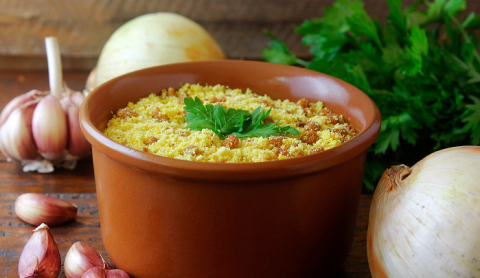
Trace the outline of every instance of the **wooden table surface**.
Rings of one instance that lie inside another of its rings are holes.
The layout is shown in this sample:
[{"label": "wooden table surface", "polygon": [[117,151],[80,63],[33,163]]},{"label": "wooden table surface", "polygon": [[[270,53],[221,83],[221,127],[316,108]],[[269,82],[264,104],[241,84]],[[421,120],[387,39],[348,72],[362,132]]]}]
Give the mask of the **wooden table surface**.
[{"label": "wooden table surface", "polygon": [[[67,251],[74,242],[81,241],[86,242],[92,246],[109,261],[101,240],[99,217],[91,158],[87,158],[80,162],[75,170],[60,169],[48,174],[24,173],[19,165],[6,161],[5,157],[0,154],[0,277],[17,277],[17,265],[20,254],[32,231],[35,227],[25,223],[16,217],[13,207],[15,199],[22,193],[35,192],[43,193],[57,198],[66,199],[78,206],[78,216],[75,220],[58,227],[52,227],[51,231],[58,245],[62,258],[62,264]],[[341,271],[335,277],[371,277],[366,256],[366,233],[371,195],[363,194],[361,199],[357,224],[354,241],[351,252]],[[0,72],[0,108],[4,107],[7,102],[14,97],[31,89],[48,90],[48,78],[46,72]],[[87,72],[64,73],[64,79],[72,89],[82,90],[88,74]],[[65,277],[62,270],[60,277]]]}]

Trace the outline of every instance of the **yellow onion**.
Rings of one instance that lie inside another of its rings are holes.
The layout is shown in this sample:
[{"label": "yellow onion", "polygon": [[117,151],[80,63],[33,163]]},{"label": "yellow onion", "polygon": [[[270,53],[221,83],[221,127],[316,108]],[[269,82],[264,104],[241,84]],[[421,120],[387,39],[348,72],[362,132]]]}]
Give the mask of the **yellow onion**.
[{"label": "yellow onion", "polygon": [[373,277],[480,277],[480,146],[464,146],[440,150],[426,157],[410,168],[404,165],[395,166],[385,171],[375,191],[371,205],[367,238],[367,248],[369,264]]},{"label": "yellow onion", "polygon": [[73,91],[63,84],[60,55],[57,39],[51,36],[45,39],[48,59],[50,92],[42,92],[34,90],[16,97],[5,106],[0,115],[0,151],[9,159],[20,163],[25,171],[52,172],[55,166],[73,169],[76,164],[77,160],[87,155],[90,151],[90,145],[81,133],[79,121],[79,108],[84,98],[82,93]]},{"label": "yellow onion", "polygon": [[89,91],[95,87],[117,76],[133,71],[154,66],[172,63],[202,60],[211,60],[224,59],[225,55],[216,42],[205,29],[193,21],[181,15],[163,12],[143,15],[133,19],[123,25],[115,31],[103,47],[96,67],[87,80],[86,91]]}]

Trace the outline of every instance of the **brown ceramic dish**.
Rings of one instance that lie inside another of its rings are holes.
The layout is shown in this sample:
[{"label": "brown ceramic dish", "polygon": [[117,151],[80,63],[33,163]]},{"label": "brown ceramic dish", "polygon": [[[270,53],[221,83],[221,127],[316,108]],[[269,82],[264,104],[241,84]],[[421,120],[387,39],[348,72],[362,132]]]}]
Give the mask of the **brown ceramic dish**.
[{"label": "brown ceramic dish", "polygon": [[[102,234],[105,247],[114,264],[135,277],[312,277],[329,276],[338,271],[348,255],[353,239],[367,148],[373,143],[379,131],[381,121],[379,111],[371,100],[356,88],[340,80],[315,72],[299,68],[258,62],[236,61],[209,61],[166,65],[138,71],[116,78],[100,86],[89,95],[82,106],[80,115],[83,131],[92,146]],[[224,84],[233,88],[250,89],[259,94],[267,94],[274,99],[288,99],[295,101],[303,97],[313,101],[321,100],[334,112],[342,114],[356,129],[358,136],[352,140],[325,152],[302,157],[270,162],[234,164],[195,162],[162,157],[128,148],[101,134],[113,112],[151,93],[170,87],[178,88],[185,83]]]}]

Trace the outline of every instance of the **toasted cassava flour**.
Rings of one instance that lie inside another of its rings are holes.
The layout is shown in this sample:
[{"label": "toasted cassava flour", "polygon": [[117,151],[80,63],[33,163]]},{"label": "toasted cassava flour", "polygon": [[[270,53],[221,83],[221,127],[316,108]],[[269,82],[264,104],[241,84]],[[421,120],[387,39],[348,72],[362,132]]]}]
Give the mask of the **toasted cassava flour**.
[{"label": "toasted cassava flour", "polygon": [[[224,85],[206,86],[195,84],[186,84],[178,90],[171,88],[164,90],[159,94],[151,94],[135,103],[129,103],[126,107],[116,111],[104,132],[106,136],[126,146],[139,150],[166,157],[193,161],[238,163],[251,162],[260,162],[297,157],[323,151],[339,145],[353,138],[356,134],[354,128],[345,121],[342,115],[337,115],[326,108],[322,102],[310,102],[305,99],[294,102],[287,100],[273,100],[266,95],[259,95],[247,89],[244,93],[239,89],[232,89]],[[223,140],[210,129],[204,129],[200,131],[186,129],[184,102],[184,97],[197,97],[201,99],[203,104],[221,105],[226,108],[243,109],[251,112],[259,106],[266,111],[271,108],[271,112],[265,122],[274,122],[279,120],[278,126],[290,126],[300,131],[302,135],[283,134],[279,136],[239,138],[232,135]]]}]

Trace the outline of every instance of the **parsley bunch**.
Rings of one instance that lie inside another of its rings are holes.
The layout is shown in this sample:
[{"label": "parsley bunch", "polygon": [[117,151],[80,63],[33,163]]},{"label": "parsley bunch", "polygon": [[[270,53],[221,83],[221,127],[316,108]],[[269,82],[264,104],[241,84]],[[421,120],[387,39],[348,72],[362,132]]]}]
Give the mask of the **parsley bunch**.
[{"label": "parsley bunch", "polygon": [[372,20],[365,11],[361,0],[336,0],[333,5],[325,9],[323,17],[306,21],[295,30],[303,36],[302,43],[309,46],[314,58],[309,61],[299,59],[273,34],[266,32],[273,40],[262,53],[266,61],[292,65],[296,64],[340,78],[354,85],[370,96],[379,107],[383,120],[380,134],[369,152],[364,181],[367,188],[373,189],[384,170],[392,165],[399,164],[412,165],[433,151],[447,147],[480,143],[480,56],[478,52],[478,39],[473,32],[480,28],[480,17],[473,12],[461,19],[461,14],[466,8],[466,0],[420,0],[402,10],[401,0],[386,0],[390,11],[385,25],[376,20]]},{"label": "parsley bunch", "polygon": [[222,139],[224,139],[230,134],[237,136],[238,138],[253,137],[263,137],[276,136],[282,133],[289,133],[295,135],[300,135],[299,131],[289,126],[277,126],[279,120],[273,123],[264,123],[264,120],[269,116],[271,109],[266,112],[262,110],[260,106],[250,113],[249,111],[231,108],[227,110],[223,106],[208,104],[204,106],[199,98],[195,96],[195,99],[189,98],[184,99],[185,104],[184,109],[188,112],[184,117],[187,123],[187,128],[194,130],[210,129]]}]

